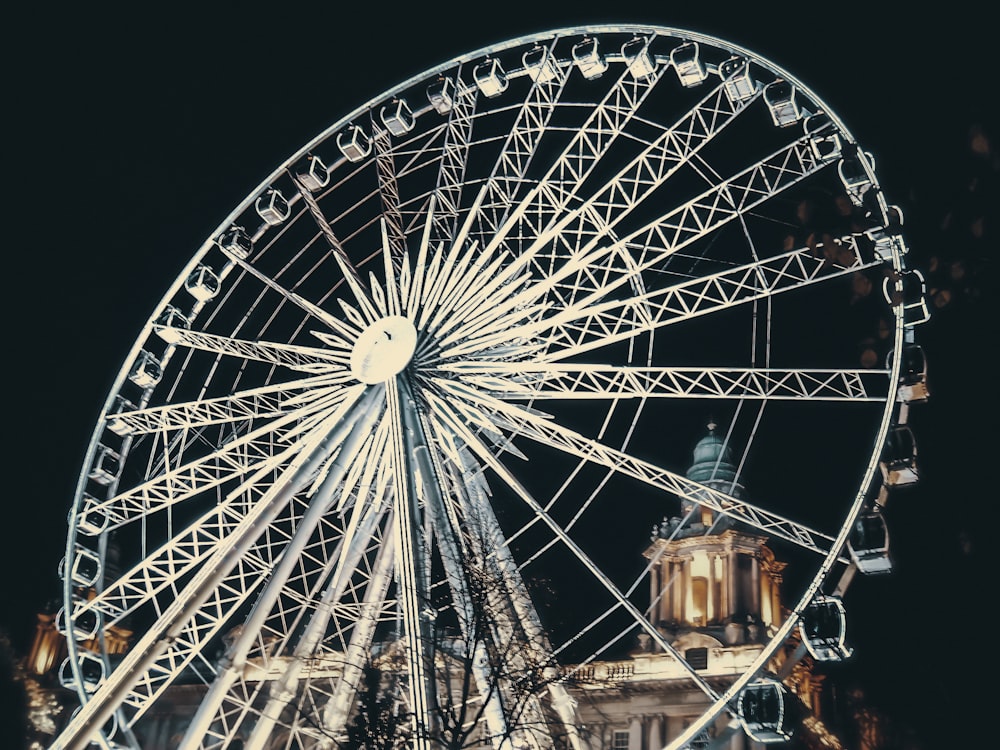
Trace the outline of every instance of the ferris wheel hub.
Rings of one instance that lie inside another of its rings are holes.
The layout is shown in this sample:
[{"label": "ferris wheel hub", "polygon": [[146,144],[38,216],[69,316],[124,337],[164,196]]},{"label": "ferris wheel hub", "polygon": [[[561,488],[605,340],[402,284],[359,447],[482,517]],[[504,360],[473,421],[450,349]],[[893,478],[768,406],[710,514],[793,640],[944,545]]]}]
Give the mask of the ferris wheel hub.
[{"label": "ferris wheel hub", "polygon": [[416,345],[416,329],[410,320],[402,316],[389,316],[376,321],[363,331],[356,341],[352,350],[350,361],[351,373],[360,381],[369,385],[384,382],[403,370],[411,361]]}]

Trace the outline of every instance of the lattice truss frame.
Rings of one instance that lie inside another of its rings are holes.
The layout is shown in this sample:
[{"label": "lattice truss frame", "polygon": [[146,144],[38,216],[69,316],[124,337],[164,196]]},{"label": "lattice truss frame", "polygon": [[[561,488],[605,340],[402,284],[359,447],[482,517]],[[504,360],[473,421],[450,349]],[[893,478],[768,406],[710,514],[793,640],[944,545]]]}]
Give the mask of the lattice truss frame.
[{"label": "lattice truss frame", "polygon": [[[906,249],[865,154],[823,102],[791,75],[740,47],[672,28],[598,27],[535,35],[452,60],[393,89],[332,125],[261,183],[201,247],[149,317],[117,378],[90,446],[69,521],[62,625],[71,642],[65,680],[77,684],[83,706],[53,747],[136,746],[141,719],[173,685],[195,679],[206,692],[182,747],[331,747],[344,733],[364,666],[394,637],[402,644],[402,687],[414,747],[431,746],[442,622],[469,639],[484,736],[548,748],[557,736],[583,748],[569,683],[550,678],[511,716],[516,680],[495,668],[499,644],[517,644],[503,666],[560,668],[585,633],[618,623],[581,658],[596,660],[639,630],[673,657],[710,703],[700,727],[713,720],[786,638],[794,617],[774,633],[755,665],[721,694],[683,660],[632,598],[638,581],[618,578],[582,530],[624,488],[641,487],[659,510],[692,500],[803,556],[814,570],[796,612],[845,561],[845,534],[866,500],[895,408],[901,346],[911,334],[897,296],[876,307],[889,326],[885,367],[863,368],[841,354],[847,332],[824,325],[835,345],[818,347],[797,316],[849,317],[848,284],[860,275],[887,278],[900,290]],[[814,426],[829,412],[857,414],[857,452],[848,471],[854,488],[826,515],[787,502],[769,487],[750,501],[729,487],[692,480],[645,440],[667,409],[701,409],[707,400],[730,419],[726,438],[742,470],[767,451],[767,419],[792,407]],[[527,585],[550,561],[557,549],[602,596],[605,608],[568,638],[544,627]],[[817,242],[781,244],[794,230],[795,201],[824,188],[845,194],[858,224]],[[368,341],[412,328],[414,340],[399,370],[370,379]],[[105,629],[136,625],[136,643],[124,656],[106,654]],[[478,598],[473,571],[497,583]]]}]

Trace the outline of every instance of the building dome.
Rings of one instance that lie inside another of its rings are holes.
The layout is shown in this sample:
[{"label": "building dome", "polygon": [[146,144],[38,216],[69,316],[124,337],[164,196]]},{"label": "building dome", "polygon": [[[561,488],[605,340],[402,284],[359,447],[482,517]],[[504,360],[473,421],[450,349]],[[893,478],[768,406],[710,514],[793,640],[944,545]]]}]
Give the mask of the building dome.
[{"label": "building dome", "polygon": [[686,475],[689,479],[729,492],[736,477],[736,467],[733,462],[731,450],[724,442],[723,438],[716,433],[716,425],[713,421],[708,424],[709,433],[698,442],[693,451],[694,462],[689,468]]}]

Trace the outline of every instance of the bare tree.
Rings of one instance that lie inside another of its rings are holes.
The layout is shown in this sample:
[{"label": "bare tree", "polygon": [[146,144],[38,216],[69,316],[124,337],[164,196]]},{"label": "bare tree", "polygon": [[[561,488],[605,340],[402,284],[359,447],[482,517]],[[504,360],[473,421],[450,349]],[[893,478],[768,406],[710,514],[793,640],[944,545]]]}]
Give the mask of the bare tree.
[{"label": "bare tree", "polygon": [[538,643],[532,643],[522,626],[510,616],[505,583],[483,566],[466,562],[464,568],[468,589],[467,618],[462,628],[437,628],[435,659],[438,689],[432,740],[444,750],[459,750],[484,743],[499,747],[547,747],[553,738],[565,734],[543,699],[549,687],[560,680],[560,669],[554,658]]},{"label": "bare tree", "polygon": [[394,750],[403,746],[408,740],[408,715],[398,696],[399,675],[392,671],[387,671],[374,663],[370,662],[364,667],[357,695],[357,710],[346,727],[345,740],[337,741],[337,745],[345,750]]},{"label": "bare tree", "polygon": [[[512,613],[509,585],[485,560],[467,557],[462,561],[463,601],[457,604],[450,599],[428,602],[428,608],[437,612],[432,643],[436,693],[431,701],[425,736],[431,747],[452,750],[489,746],[506,749],[568,747],[568,730],[549,704],[550,691],[565,682],[559,665],[543,643],[537,640]],[[406,670],[405,644],[400,641],[385,644],[367,670],[357,693],[356,711],[348,727],[346,741],[338,743],[343,748],[395,748],[409,741],[409,714],[405,706]]]}]

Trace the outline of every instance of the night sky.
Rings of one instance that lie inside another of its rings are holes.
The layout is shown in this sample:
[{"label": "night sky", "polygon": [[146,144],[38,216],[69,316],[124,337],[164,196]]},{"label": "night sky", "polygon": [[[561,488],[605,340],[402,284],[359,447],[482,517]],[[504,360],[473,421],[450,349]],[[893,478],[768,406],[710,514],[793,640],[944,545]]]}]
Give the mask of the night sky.
[{"label": "night sky", "polygon": [[[6,16],[6,65],[4,228],[7,425],[3,467],[6,480],[0,564],[4,582],[0,624],[19,650],[27,648],[36,612],[60,594],[56,569],[65,545],[66,516],[93,425],[120,364],[149,313],[205,237],[276,165],[336,119],[408,77],[462,53],[526,33],[590,23],[649,23],[706,33],[748,48],[792,72],[830,104],[864,147],[874,153],[882,185],[891,201],[904,207],[917,268],[936,256],[962,256],[936,227],[967,183],[969,124],[981,119],[997,127],[997,89],[987,24],[967,1],[943,3],[934,14],[916,15],[915,3],[885,10],[873,3],[701,3],[698,11],[679,3],[516,3],[314,3],[232,4],[232,14],[162,3],[157,10],[44,6]],[[988,257],[980,274],[981,300],[948,306],[920,332],[930,360],[932,399],[912,416],[925,481],[889,510],[897,572],[891,578],[855,582],[847,596],[856,659],[837,673],[844,684],[862,684],[871,700],[918,736],[926,750],[978,739],[978,667],[993,647],[987,594],[995,592],[993,536],[996,526],[994,396],[989,349],[996,345],[994,263]]]}]

